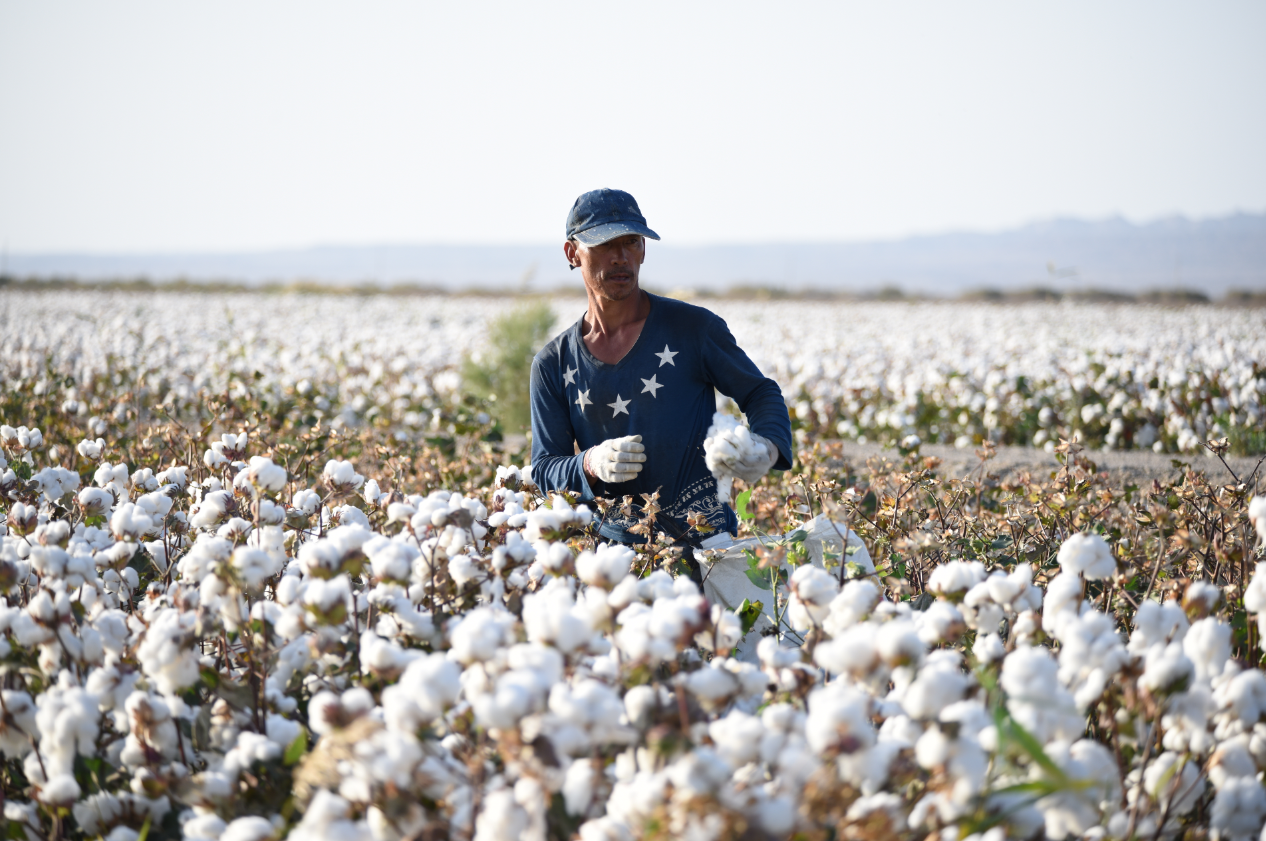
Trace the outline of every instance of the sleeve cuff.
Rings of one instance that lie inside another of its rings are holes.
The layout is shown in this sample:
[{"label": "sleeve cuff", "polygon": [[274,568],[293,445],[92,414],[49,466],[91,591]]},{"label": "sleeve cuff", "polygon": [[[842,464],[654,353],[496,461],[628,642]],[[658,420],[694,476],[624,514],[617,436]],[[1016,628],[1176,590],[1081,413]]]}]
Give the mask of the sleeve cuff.
[{"label": "sleeve cuff", "polygon": [[581,493],[581,501],[589,501],[595,499],[597,495],[594,491],[590,483],[589,478],[584,469],[584,462],[585,450],[574,456],[576,460],[577,467],[580,479]]}]

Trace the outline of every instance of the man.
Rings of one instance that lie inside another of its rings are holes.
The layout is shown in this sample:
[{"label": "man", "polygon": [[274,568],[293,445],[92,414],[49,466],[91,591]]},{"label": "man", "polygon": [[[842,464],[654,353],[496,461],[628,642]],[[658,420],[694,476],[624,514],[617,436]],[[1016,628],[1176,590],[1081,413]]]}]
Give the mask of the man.
[{"label": "man", "polygon": [[[582,270],[589,306],[583,317],[544,347],[534,359],[531,373],[532,479],[544,491],[569,490],[588,501],[597,496],[615,499],[659,492],[659,528],[688,545],[698,545],[699,532],[688,530],[687,515],[702,515],[713,529],[732,534],[738,530],[735,513],[717,499],[717,483],[705,464],[703,443],[716,409],[716,390],[734,399],[747,416],[754,437],[766,445],[766,453],[739,467],[740,477],[754,483],[770,469],[790,469],[792,440],[787,409],[778,385],[763,375],[735,342],[724,321],[706,309],[646,293],[638,287],[646,236],[658,240],[629,193],[603,188],[583,194],[575,202],[567,220],[564,253],[572,268]],[[603,538],[626,543],[641,543],[645,538],[630,531],[637,521],[612,508],[599,528]]]}]

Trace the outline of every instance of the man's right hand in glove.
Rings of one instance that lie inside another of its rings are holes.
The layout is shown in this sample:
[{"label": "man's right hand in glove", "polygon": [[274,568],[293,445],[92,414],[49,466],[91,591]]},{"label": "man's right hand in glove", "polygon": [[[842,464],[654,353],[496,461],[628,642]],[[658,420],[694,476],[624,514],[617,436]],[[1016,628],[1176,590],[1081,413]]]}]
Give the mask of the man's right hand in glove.
[{"label": "man's right hand in glove", "polygon": [[627,481],[637,476],[641,471],[646,458],[640,435],[632,435],[605,441],[587,450],[584,457],[584,469],[587,474],[606,483],[617,483]]}]

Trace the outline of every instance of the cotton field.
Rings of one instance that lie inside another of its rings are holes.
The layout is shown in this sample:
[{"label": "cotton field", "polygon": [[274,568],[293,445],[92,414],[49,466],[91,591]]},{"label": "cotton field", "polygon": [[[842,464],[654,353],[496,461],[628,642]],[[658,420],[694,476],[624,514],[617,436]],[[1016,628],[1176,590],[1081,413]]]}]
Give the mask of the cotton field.
[{"label": "cotton field", "polygon": [[[858,303],[705,301],[724,318],[750,356],[782,386],[798,426],[819,435],[893,443],[913,433],[925,441],[973,446],[985,441],[1053,448],[1060,438],[1076,439],[1095,449],[1143,448],[1175,453],[1197,452],[1204,440],[1226,438],[1235,452],[1266,452],[1262,428],[1266,384],[1266,316],[1258,309],[1078,304]],[[238,396],[246,386],[272,394],[274,405],[288,395],[311,398],[313,416],[352,424],[383,417],[411,428],[425,427],[434,393],[451,394],[461,386],[454,373],[465,354],[480,352],[488,319],[515,307],[513,299],[458,297],[145,294],[78,290],[46,293],[13,292],[0,296],[0,375],[8,385],[28,381],[50,390],[49,369],[72,374],[76,384],[64,388],[67,404],[82,405],[78,393],[103,374],[128,370],[145,372],[144,388],[175,404],[196,401],[202,389]],[[580,298],[554,299],[558,330],[584,313]]]},{"label": "cotton field", "polygon": [[[739,544],[706,552],[702,588],[686,576],[680,549],[658,534],[652,501],[545,498],[455,373],[463,353],[480,353],[488,320],[513,304],[477,298],[201,296],[0,293],[5,389],[0,420],[0,752],[7,837],[138,839],[806,839],[1261,839],[1266,818],[1266,675],[1260,669],[1266,632],[1266,504],[1260,472],[1239,476],[1210,458],[1145,488],[1115,486],[1093,465],[1097,448],[1145,444],[1179,450],[1259,425],[1264,340],[1251,312],[1067,306],[717,304],[741,342],[782,384],[799,427],[795,468],[733,489],[741,521]],[[1056,451],[1059,470],[1000,479],[989,471],[993,443],[1018,434]],[[635,549],[598,543],[592,522],[612,506],[636,508],[653,540]],[[966,480],[943,477],[917,437],[976,447],[981,467]],[[904,437],[890,458],[850,464],[838,436]],[[584,308],[574,299],[556,302],[560,327]]]}]

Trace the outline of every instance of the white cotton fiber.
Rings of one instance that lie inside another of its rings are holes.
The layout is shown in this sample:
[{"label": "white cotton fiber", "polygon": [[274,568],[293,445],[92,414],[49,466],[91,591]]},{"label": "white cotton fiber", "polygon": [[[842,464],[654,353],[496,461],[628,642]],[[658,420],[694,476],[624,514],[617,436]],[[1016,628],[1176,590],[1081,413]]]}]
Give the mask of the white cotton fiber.
[{"label": "white cotton fiber", "polygon": [[729,505],[732,483],[737,474],[735,466],[744,461],[753,461],[755,456],[769,453],[764,444],[753,439],[749,429],[733,416],[723,412],[716,412],[704,442],[705,462],[718,483],[717,498],[722,505]]}]

